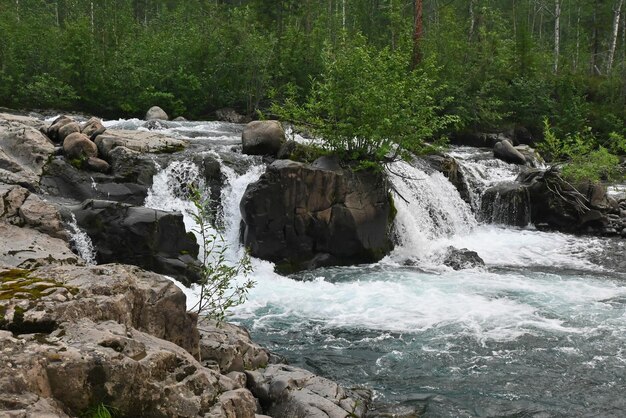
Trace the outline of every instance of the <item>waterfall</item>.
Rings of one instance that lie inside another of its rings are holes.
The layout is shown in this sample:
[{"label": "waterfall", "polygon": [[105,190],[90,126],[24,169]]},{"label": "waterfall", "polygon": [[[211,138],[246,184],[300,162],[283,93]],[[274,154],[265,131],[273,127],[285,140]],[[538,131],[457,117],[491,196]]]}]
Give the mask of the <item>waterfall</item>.
[{"label": "waterfall", "polygon": [[76,218],[72,212],[71,216],[71,220],[68,224],[70,235],[70,241],[80,257],[85,260],[88,265],[93,265],[97,264],[96,259],[96,252],[89,236],[78,226]]},{"label": "waterfall", "polygon": [[520,166],[507,163],[498,159],[493,158],[492,152],[474,148],[466,147],[456,147],[447,153],[458,161],[462,177],[470,196],[471,204],[472,209],[477,212],[481,209],[483,193],[489,188],[502,183],[513,182],[521,171]]},{"label": "waterfall", "polygon": [[396,252],[402,257],[409,258],[420,257],[428,254],[432,248],[433,241],[438,239],[471,232],[477,223],[468,204],[462,200],[456,188],[439,172],[428,174],[424,171],[405,162],[400,161],[392,164],[389,169],[390,177],[394,192],[394,201],[397,211],[395,223],[395,228],[398,245]]}]

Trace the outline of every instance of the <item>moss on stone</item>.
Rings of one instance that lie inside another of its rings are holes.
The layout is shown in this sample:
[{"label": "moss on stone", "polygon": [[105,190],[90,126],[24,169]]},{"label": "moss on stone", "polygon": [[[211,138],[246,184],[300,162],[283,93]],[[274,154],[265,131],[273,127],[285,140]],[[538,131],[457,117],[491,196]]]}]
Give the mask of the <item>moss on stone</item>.
[{"label": "moss on stone", "polygon": [[6,300],[17,299],[36,300],[49,294],[48,290],[61,287],[68,290],[71,294],[75,295],[78,293],[78,289],[64,285],[64,284],[54,280],[34,277],[29,277],[30,271],[21,269],[12,269],[6,271],[0,272],[0,301]]}]

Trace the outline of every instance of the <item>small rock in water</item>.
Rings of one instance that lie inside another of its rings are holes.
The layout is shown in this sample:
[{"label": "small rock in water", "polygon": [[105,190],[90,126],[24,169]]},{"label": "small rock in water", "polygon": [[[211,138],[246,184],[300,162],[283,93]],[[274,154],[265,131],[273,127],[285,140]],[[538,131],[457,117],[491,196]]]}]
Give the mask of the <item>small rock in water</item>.
[{"label": "small rock in water", "polygon": [[478,267],[479,266],[484,266],[484,261],[475,251],[471,251],[465,248],[459,249],[449,246],[443,264],[456,270]]}]

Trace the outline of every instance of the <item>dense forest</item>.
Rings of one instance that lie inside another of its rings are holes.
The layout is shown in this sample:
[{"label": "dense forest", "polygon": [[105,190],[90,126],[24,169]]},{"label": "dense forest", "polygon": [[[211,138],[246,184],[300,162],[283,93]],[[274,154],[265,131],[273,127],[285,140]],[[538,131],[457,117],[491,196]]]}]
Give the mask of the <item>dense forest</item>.
[{"label": "dense forest", "polygon": [[[402,131],[402,120],[416,122],[417,117],[425,121],[422,136],[434,135],[440,130],[492,130],[523,126],[540,135],[546,118],[556,136],[587,132],[615,152],[625,133],[624,116],[626,97],[626,33],[624,0],[284,0],[0,0],[0,105],[15,108],[48,108],[81,110],[106,117],[139,116],[151,105],[159,105],[172,115],[209,119],[217,108],[230,107],[249,115],[271,115],[273,103],[299,105],[335,92],[345,98],[326,102],[327,106],[343,109],[332,116],[345,119],[358,112],[369,118],[380,116],[379,124],[388,126],[380,135]],[[377,135],[375,128],[364,134]],[[357,100],[359,109],[351,108]]]}]

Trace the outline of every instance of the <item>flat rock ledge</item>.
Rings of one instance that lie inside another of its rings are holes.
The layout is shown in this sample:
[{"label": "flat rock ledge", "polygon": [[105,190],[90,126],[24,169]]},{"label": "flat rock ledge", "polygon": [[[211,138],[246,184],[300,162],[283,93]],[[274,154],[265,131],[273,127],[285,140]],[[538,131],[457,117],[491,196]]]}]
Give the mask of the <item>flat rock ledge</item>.
[{"label": "flat rock ledge", "polygon": [[184,295],[178,287],[164,277],[133,266],[114,264],[90,266],[56,264],[27,269],[0,267],[0,416],[17,417],[80,417],[99,405],[106,405],[120,416],[147,417],[342,417],[360,417],[365,415],[370,396],[367,390],[347,390],[333,382],[301,369],[271,362],[275,359],[268,351],[252,342],[246,330],[234,325],[203,321],[198,325],[196,316],[186,312]]}]

